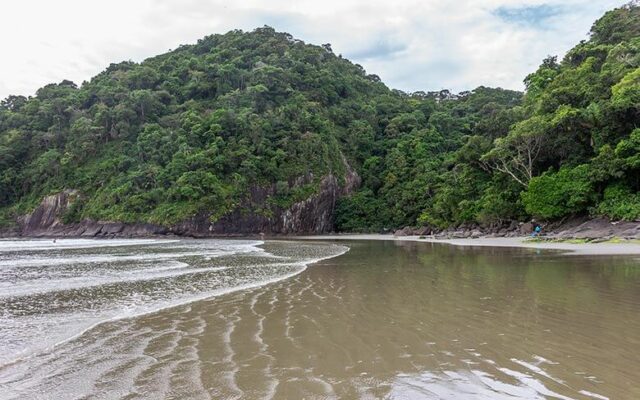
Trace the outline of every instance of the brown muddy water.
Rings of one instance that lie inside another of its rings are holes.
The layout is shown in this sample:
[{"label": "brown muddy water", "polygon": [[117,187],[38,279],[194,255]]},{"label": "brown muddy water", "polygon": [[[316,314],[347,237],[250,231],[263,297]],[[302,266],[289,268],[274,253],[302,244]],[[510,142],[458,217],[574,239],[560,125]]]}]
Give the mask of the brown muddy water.
[{"label": "brown muddy water", "polygon": [[61,240],[56,241],[0,241],[0,399],[335,399],[640,399],[640,260],[636,257],[571,256],[559,252],[502,248],[467,248],[416,242],[305,242],[206,240],[157,241],[153,240],[115,241]]}]

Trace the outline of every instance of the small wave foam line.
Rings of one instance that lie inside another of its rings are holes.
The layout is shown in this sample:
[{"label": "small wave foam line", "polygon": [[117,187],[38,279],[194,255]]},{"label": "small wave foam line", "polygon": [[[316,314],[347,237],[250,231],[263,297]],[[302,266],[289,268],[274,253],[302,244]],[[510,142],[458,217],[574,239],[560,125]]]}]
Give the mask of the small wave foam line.
[{"label": "small wave foam line", "polygon": [[[0,267],[27,267],[48,266],[77,264],[102,263],[114,263],[126,261],[139,261],[169,259],[173,259],[196,256],[212,257],[228,256],[243,253],[253,252],[253,250],[238,248],[239,249],[198,251],[171,253],[152,253],[133,255],[85,255],[74,257],[53,257],[14,259],[0,261]],[[259,252],[260,249],[256,247],[254,252]]]},{"label": "small wave foam line", "polygon": [[166,278],[173,278],[191,274],[203,273],[227,270],[231,268],[223,266],[205,268],[207,267],[189,268],[189,264],[181,263],[184,266],[166,267],[153,270],[137,270],[137,273],[127,273],[120,277],[107,277],[99,278],[95,277],[63,279],[55,280],[46,280],[46,287],[40,284],[24,285],[16,285],[6,288],[0,287],[0,298],[36,295],[81,289],[93,288],[108,285],[124,283],[142,282],[156,280]]},{"label": "small wave foam line", "polygon": [[308,266],[315,263],[340,256],[346,253],[350,250],[348,246],[333,246],[340,251],[335,252],[337,253],[321,257],[294,262],[285,265],[290,265],[299,266],[299,268],[289,273],[268,279],[264,279],[239,285],[232,287],[216,289],[208,292],[205,292],[186,298],[175,299],[147,306],[139,306],[125,310],[127,312],[117,315],[108,317],[100,321],[94,322],[65,338],[54,343],[21,355],[13,359],[10,359],[0,362],[0,370],[43,353],[48,353],[54,351],[57,347],[74,340],[93,329],[105,323],[126,319],[135,318],[151,314],[165,310],[185,305],[215,297],[240,291],[254,289],[285,280],[304,272]]},{"label": "small wave foam line", "polygon": [[124,240],[112,239],[56,239],[55,242],[51,239],[31,240],[12,240],[0,239],[0,252],[29,251],[44,250],[93,248],[108,247],[114,247],[137,246],[176,243],[181,240],[165,239],[128,239]]}]

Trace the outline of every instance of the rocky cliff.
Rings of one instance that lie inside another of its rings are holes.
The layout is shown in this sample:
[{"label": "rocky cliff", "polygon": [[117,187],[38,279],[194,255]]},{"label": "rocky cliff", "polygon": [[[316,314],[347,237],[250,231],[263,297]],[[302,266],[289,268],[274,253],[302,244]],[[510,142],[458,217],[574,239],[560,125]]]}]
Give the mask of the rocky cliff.
[{"label": "rocky cliff", "polygon": [[[297,202],[287,208],[271,208],[268,213],[258,211],[275,192],[275,185],[264,187],[255,186],[250,189],[246,201],[231,212],[212,222],[209,213],[204,212],[173,226],[162,226],[144,223],[131,224],[114,221],[101,221],[85,220],[75,223],[63,224],[63,218],[74,202],[82,194],[70,189],[44,198],[38,207],[30,213],[17,219],[17,228],[3,232],[3,236],[31,236],[108,237],[135,237],[155,235],[173,235],[200,237],[220,235],[229,235],[323,233],[331,232],[334,227],[334,213],[336,202],[339,197],[347,195],[354,191],[360,183],[359,175],[345,163],[347,170],[342,184],[339,178],[332,174],[322,177],[316,193],[303,201]],[[313,182],[313,175],[309,174],[291,183],[292,187]]]}]

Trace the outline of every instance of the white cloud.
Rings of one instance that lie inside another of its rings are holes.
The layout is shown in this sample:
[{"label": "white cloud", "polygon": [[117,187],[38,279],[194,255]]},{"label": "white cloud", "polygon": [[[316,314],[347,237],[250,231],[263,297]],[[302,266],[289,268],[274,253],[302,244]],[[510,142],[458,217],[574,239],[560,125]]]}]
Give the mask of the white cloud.
[{"label": "white cloud", "polygon": [[[617,0],[425,0],[371,1],[342,0],[338,1],[242,0],[113,0],[106,2],[71,0],[48,1],[24,0],[4,4],[0,19],[0,34],[3,39],[3,60],[0,64],[0,99],[12,94],[31,95],[40,87],[48,83],[69,79],[79,83],[92,77],[111,63],[130,59],[136,61],[164,52],[181,44],[192,43],[203,36],[238,28],[248,30],[267,24],[311,43],[332,43],[333,50],[364,66],[368,72],[377,74],[391,87],[409,91],[449,88],[458,91],[483,85],[522,89],[522,79],[549,54],[562,55],[586,35],[593,21],[605,11],[626,2]],[[515,14],[525,17],[510,20]],[[520,8],[533,12],[519,13]]]}]

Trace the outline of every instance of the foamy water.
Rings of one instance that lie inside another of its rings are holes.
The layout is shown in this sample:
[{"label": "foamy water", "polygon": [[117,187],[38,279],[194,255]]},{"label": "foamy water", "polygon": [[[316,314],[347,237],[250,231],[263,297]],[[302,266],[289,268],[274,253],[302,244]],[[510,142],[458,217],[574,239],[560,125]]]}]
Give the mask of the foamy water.
[{"label": "foamy water", "polygon": [[[423,243],[348,242],[349,252],[339,258],[348,248],[331,243],[189,240],[176,242],[83,242],[77,247],[67,241],[60,250],[45,242],[23,246],[24,250],[0,251],[0,299],[3,309],[1,346],[14,352],[0,368],[0,399],[465,399],[476,400],[517,399],[639,399],[640,388],[640,265],[633,257],[573,257],[524,249],[492,248],[471,249]],[[308,264],[324,259],[309,269]]]},{"label": "foamy water", "polygon": [[53,350],[55,346],[79,335],[102,322],[133,317],[240,289],[255,287],[292,276],[300,272],[311,262],[345,252],[345,246],[303,246],[302,251],[279,256],[268,253],[259,247],[264,242],[245,240],[81,240],[62,239],[58,240],[0,241],[0,349],[0,367],[30,356]]}]

